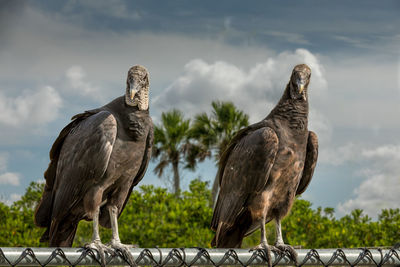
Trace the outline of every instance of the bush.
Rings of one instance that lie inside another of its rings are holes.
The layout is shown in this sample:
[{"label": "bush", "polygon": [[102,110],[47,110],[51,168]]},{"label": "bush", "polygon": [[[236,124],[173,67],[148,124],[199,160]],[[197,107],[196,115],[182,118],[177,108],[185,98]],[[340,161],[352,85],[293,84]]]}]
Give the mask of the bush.
[{"label": "bush", "polygon": [[[119,230],[121,241],[128,244],[136,244],[141,247],[191,247],[196,246],[209,247],[213,234],[209,227],[212,214],[212,210],[210,207],[210,191],[207,187],[206,183],[196,179],[191,182],[189,191],[183,192],[182,197],[176,198],[175,194],[169,192],[164,188],[158,188],[151,185],[141,186],[139,190],[134,190],[119,220]],[[81,246],[86,242],[90,241],[92,228],[90,222],[81,222],[75,240],[74,245]],[[102,241],[107,242],[111,236],[111,230],[102,228],[101,233]]]},{"label": "bush", "polygon": [[[133,191],[129,200],[119,220],[120,237],[123,243],[136,244],[142,247],[191,247],[195,246],[204,247],[209,247],[214,234],[209,227],[212,216],[211,194],[207,184],[195,178],[191,183],[188,191],[182,193],[180,199],[163,188],[147,185]],[[400,241],[400,209],[383,209],[377,221],[373,221],[360,210],[354,210],[350,214],[338,219],[333,216],[334,210],[330,208],[320,209],[312,209],[309,201],[297,199],[289,215],[282,221],[283,238],[288,244],[301,246],[305,248],[363,247],[380,246],[391,246]],[[35,226],[33,220],[34,209],[40,198],[44,185],[32,182],[27,189],[25,195],[18,201],[8,206],[0,202],[0,247],[11,247],[24,246],[29,247],[48,246],[38,242],[44,230]],[[92,233],[92,222],[81,221],[74,242],[74,246],[81,246],[90,241]],[[244,239],[243,247],[251,247],[257,245],[260,240],[260,232],[257,231]],[[268,223],[267,228],[267,237],[270,244],[274,243],[275,236],[274,229],[274,223]],[[109,241],[111,234],[111,229],[101,228],[101,236],[104,243]]]}]

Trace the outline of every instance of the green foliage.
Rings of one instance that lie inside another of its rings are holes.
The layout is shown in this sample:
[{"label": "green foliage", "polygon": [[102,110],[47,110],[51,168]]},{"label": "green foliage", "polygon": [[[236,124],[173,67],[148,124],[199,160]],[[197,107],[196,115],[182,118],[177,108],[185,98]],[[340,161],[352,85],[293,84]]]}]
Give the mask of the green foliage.
[{"label": "green foliage", "polygon": [[236,108],[236,106],[231,102],[212,101],[212,111],[210,115],[206,113],[201,113],[195,116],[194,122],[190,132],[191,137],[195,139],[206,149],[210,151],[215,150],[215,160],[218,161],[221,155],[232,138],[241,128],[248,126],[249,122],[248,123],[249,116],[242,111]]},{"label": "green foliage", "polygon": [[27,246],[36,247],[43,246],[39,241],[41,235],[44,231],[44,229],[39,228],[34,225],[34,208],[39,201],[45,184],[32,182],[27,188],[25,194],[20,200],[15,202],[10,206],[8,206],[0,202],[0,247],[4,246],[15,247]]},{"label": "green foliage", "polygon": [[174,247],[207,246],[212,237],[212,233],[209,229],[209,222],[212,215],[212,211],[209,207],[209,202],[210,196],[205,183],[198,180],[193,180],[190,186],[190,190],[183,193],[181,198],[177,198],[172,194],[161,188],[155,188],[152,186],[142,186],[140,191],[133,192],[129,202],[127,208],[121,218],[121,236],[125,242],[134,242],[143,247],[153,247],[157,245],[161,247]]},{"label": "green foliage", "polygon": [[[242,111],[236,108],[236,106],[231,102],[212,101],[212,111],[210,115],[204,112],[195,116],[194,122],[190,130],[190,137],[195,140],[196,145],[201,153],[198,153],[200,161],[202,160],[201,156],[205,155],[208,156],[214,155],[215,162],[218,163],[223,153],[226,149],[230,141],[237,132],[244,127],[248,126],[249,122],[249,116]],[[218,183],[217,178],[215,176],[212,187],[212,198],[213,202],[216,201],[216,197],[218,189]],[[195,156],[191,158],[197,158]]]},{"label": "green foliage", "polygon": [[154,170],[155,173],[160,177],[162,176],[166,167],[171,165],[174,176],[174,191],[176,195],[179,195],[180,189],[180,185],[179,164],[183,162],[185,158],[185,154],[189,146],[189,139],[188,135],[189,131],[190,120],[185,120],[182,112],[178,110],[174,109],[165,113],[163,111],[161,118],[161,124],[154,127],[154,140],[152,161],[159,161]]},{"label": "green foliage", "polygon": [[[179,198],[165,189],[149,185],[141,186],[139,190],[134,190],[119,220],[120,236],[124,243],[136,244],[142,247],[191,247],[195,246],[210,247],[210,242],[214,234],[208,227],[212,217],[211,200],[211,194],[205,182],[195,179],[191,183],[188,191],[183,192]],[[400,241],[400,209],[383,209],[376,222],[359,210],[355,210],[350,214],[338,219],[333,216],[334,210],[330,208],[320,209],[312,209],[309,201],[297,199],[290,213],[282,222],[283,240],[289,244],[306,248],[358,247],[391,246]],[[39,242],[40,237],[44,230],[35,226],[33,220],[34,208],[38,202],[43,188],[43,184],[31,183],[23,197],[12,205],[8,206],[0,202],[0,247],[11,247],[22,246],[35,247],[48,245]],[[81,246],[90,241],[92,232],[92,222],[81,221],[74,242],[74,246]],[[259,244],[261,232],[257,231],[244,239],[243,247],[252,247]],[[275,238],[274,222],[267,224],[267,238],[270,244],[274,244]],[[111,231],[102,227],[100,234],[103,242],[109,242],[111,235]]]},{"label": "green foliage", "polygon": [[[344,247],[348,248],[357,247],[366,247],[391,246],[400,241],[400,209],[396,209],[382,210],[378,221],[373,221],[368,215],[364,215],[361,209],[352,210],[351,214],[338,219],[333,216],[334,208],[325,208],[323,212],[321,208],[312,209],[309,201],[297,199],[289,215],[282,221],[282,230],[284,241],[291,245],[300,246],[304,248],[325,248]],[[250,236],[245,240],[244,244],[250,247],[256,245],[259,241],[260,235],[259,231]],[[275,240],[275,236],[273,223],[267,225],[268,241]]]},{"label": "green foliage", "polygon": [[[185,120],[182,112],[176,109],[162,113],[160,125],[156,125],[154,129],[154,136],[153,155],[152,160],[159,162],[153,170],[160,178],[168,166],[172,167],[174,178],[174,191],[178,196],[180,188],[179,183],[181,178],[179,174],[179,165],[183,164],[184,168],[194,170],[198,163],[202,161],[213,153],[217,162],[231,139],[237,131],[249,124],[248,119],[248,115],[242,111],[237,109],[232,102],[226,102],[212,101],[212,112],[209,117],[206,113],[202,113],[195,116],[194,123],[191,124],[189,119]],[[213,194],[215,195],[217,188],[216,186]]]},{"label": "green foliage", "polygon": [[41,183],[31,182],[29,186],[27,188],[25,193],[21,198],[21,199],[15,202],[14,202],[13,206],[19,209],[34,210],[34,209],[37,205],[39,202],[42,195],[44,188],[45,183]]},{"label": "green foliage", "polygon": [[[161,124],[154,127],[153,161],[159,161],[154,171],[161,177],[166,167],[171,166],[174,176],[174,195],[165,189],[148,185],[133,191],[129,200],[119,220],[119,231],[122,242],[136,244],[142,247],[191,247],[195,246],[209,247],[214,234],[209,227],[212,216],[212,201],[211,192],[206,183],[196,179],[192,181],[188,191],[180,193],[179,184],[179,164],[184,164],[184,168],[194,169],[197,163],[214,154],[217,161],[231,139],[237,131],[248,125],[248,116],[236,108],[233,103],[213,101],[211,114],[203,113],[196,115],[192,126],[189,119],[184,119],[183,113],[176,109],[162,114]],[[358,209],[339,219],[334,218],[334,208],[312,209],[309,201],[297,199],[290,213],[282,222],[282,229],[284,241],[292,245],[308,248],[390,246],[400,242],[400,209],[383,209],[376,222]],[[45,229],[36,227],[34,223],[34,210],[39,201],[45,184],[32,182],[21,199],[10,206],[0,202],[0,247],[15,247],[20,246],[35,247],[48,245],[38,242]],[[92,234],[92,222],[80,221],[74,241],[74,246],[81,246],[90,241]],[[243,247],[252,247],[260,243],[260,230],[243,239]],[[268,242],[273,245],[275,237],[274,223],[269,223],[266,228]],[[111,230],[100,227],[100,235],[104,243],[111,239]],[[213,186],[213,191],[216,192],[217,187]]]},{"label": "green foliage", "polygon": [[[210,193],[205,182],[196,179],[191,182],[189,191],[183,192],[182,196],[178,198],[172,193],[163,188],[157,188],[151,185],[141,186],[139,190],[134,190],[119,220],[119,231],[122,242],[127,243],[136,244],[142,247],[152,247],[156,246],[165,247],[188,247],[199,246],[208,247],[213,235],[212,231],[208,228],[212,213],[210,206]],[[91,236],[91,226],[86,222],[80,224],[74,245],[80,246],[89,241]],[[108,241],[111,236],[111,231],[103,228],[101,232],[102,242]]]}]

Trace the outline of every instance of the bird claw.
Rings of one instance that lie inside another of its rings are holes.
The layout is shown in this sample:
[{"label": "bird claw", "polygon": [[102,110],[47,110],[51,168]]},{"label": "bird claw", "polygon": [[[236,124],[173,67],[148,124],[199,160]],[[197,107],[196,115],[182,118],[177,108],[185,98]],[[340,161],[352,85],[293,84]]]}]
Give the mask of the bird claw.
[{"label": "bird claw", "polygon": [[105,252],[106,252],[111,255],[115,255],[115,251],[109,247],[105,245],[100,241],[96,240],[95,240],[90,243],[86,244],[85,245],[84,247],[89,249],[93,249],[97,251],[98,251],[100,258],[101,262],[101,266],[105,266],[106,264]]},{"label": "bird claw", "polygon": [[279,249],[279,253],[283,253],[288,255],[294,262],[296,266],[298,265],[297,258],[298,255],[294,248],[292,246],[282,243],[276,243],[275,246],[278,251]]},{"label": "bird claw", "polygon": [[118,249],[129,249],[134,248],[134,245],[126,244],[119,243],[115,242],[111,242],[107,243],[107,246],[111,247],[109,248]]},{"label": "bird claw", "polygon": [[258,245],[250,249],[249,252],[260,250],[261,250],[265,251],[266,255],[265,255],[267,259],[268,267],[272,267],[272,262],[271,251],[276,251],[276,248],[267,244],[263,242]]},{"label": "bird claw", "polygon": [[120,251],[125,260],[127,261],[130,266],[137,266],[137,265],[130,251],[131,248],[138,247],[135,245],[121,244],[123,243],[119,242],[112,241],[108,243],[108,246],[116,251]]}]

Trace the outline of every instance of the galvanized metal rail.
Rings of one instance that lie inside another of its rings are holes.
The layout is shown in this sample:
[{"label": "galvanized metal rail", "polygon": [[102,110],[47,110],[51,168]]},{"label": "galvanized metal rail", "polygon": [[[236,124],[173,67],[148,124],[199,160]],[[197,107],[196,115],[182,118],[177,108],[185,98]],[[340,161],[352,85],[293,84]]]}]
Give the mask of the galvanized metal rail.
[{"label": "galvanized metal rail", "polygon": [[[193,248],[150,248],[146,249],[138,248],[133,248],[130,251],[135,260],[136,265],[141,266],[224,266],[228,265],[233,266],[244,266],[267,265],[266,252],[262,250],[250,251],[246,249],[215,249]],[[101,265],[99,255],[96,250],[81,248],[0,248],[0,266],[58,266],[62,265],[75,266],[86,266]],[[362,265],[387,266],[400,266],[400,251],[398,247],[391,248],[328,249],[298,249],[298,262],[297,266],[310,265],[328,266],[335,265],[349,266]],[[129,266],[128,262],[121,251],[116,250],[114,255],[106,254],[106,266]],[[272,252],[272,265],[295,265],[293,261],[286,253],[279,254]]]}]

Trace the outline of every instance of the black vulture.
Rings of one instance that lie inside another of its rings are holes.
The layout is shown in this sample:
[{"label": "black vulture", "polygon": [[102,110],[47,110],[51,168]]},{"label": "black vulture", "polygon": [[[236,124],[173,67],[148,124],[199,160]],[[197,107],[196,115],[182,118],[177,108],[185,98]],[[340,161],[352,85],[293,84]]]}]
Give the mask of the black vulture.
[{"label": "black vulture", "polygon": [[[296,196],[304,192],[311,180],[316,165],[318,153],[318,142],[317,135],[307,129],[309,108],[307,92],[312,70],[304,63],[294,68],[289,82],[279,102],[266,118],[239,131],[232,139],[220,159],[218,173],[220,189],[212,220],[211,227],[216,233],[211,245],[223,248],[240,247],[244,237],[261,228],[261,244],[255,248],[267,249],[269,257],[271,249],[280,251],[285,250],[290,252],[295,259],[297,254],[292,247],[284,244],[281,229],[281,220],[288,213],[292,206]],[[268,245],[265,230],[265,224],[274,219],[276,223],[276,240],[275,247]]]},{"label": "black vulture", "polygon": [[50,163],[44,175],[46,183],[41,200],[35,211],[35,222],[37,226],[47,228],[40,241],[49,241],[49,245],[53,247],[71,247],[80,220],[93,220],[93,233],[92,240],[88,247],[99,249],[104,254],[104,250],[109,248],[101,243],[99,233],[99,224],[105,227],[112,228],[112,238],[110,242],[110,248],[129,248],[122,244],[119,237],[117,220],[126,205],[133,187],[139,183],[145,174],[151,155],[153,140],[153,124],[149,114],[149,74],[143,66],[138,65],[129,69],[127,77],[125,95],[117,98],[102,107],[73,116],[71,121],[60,133],[50,151]]}]

